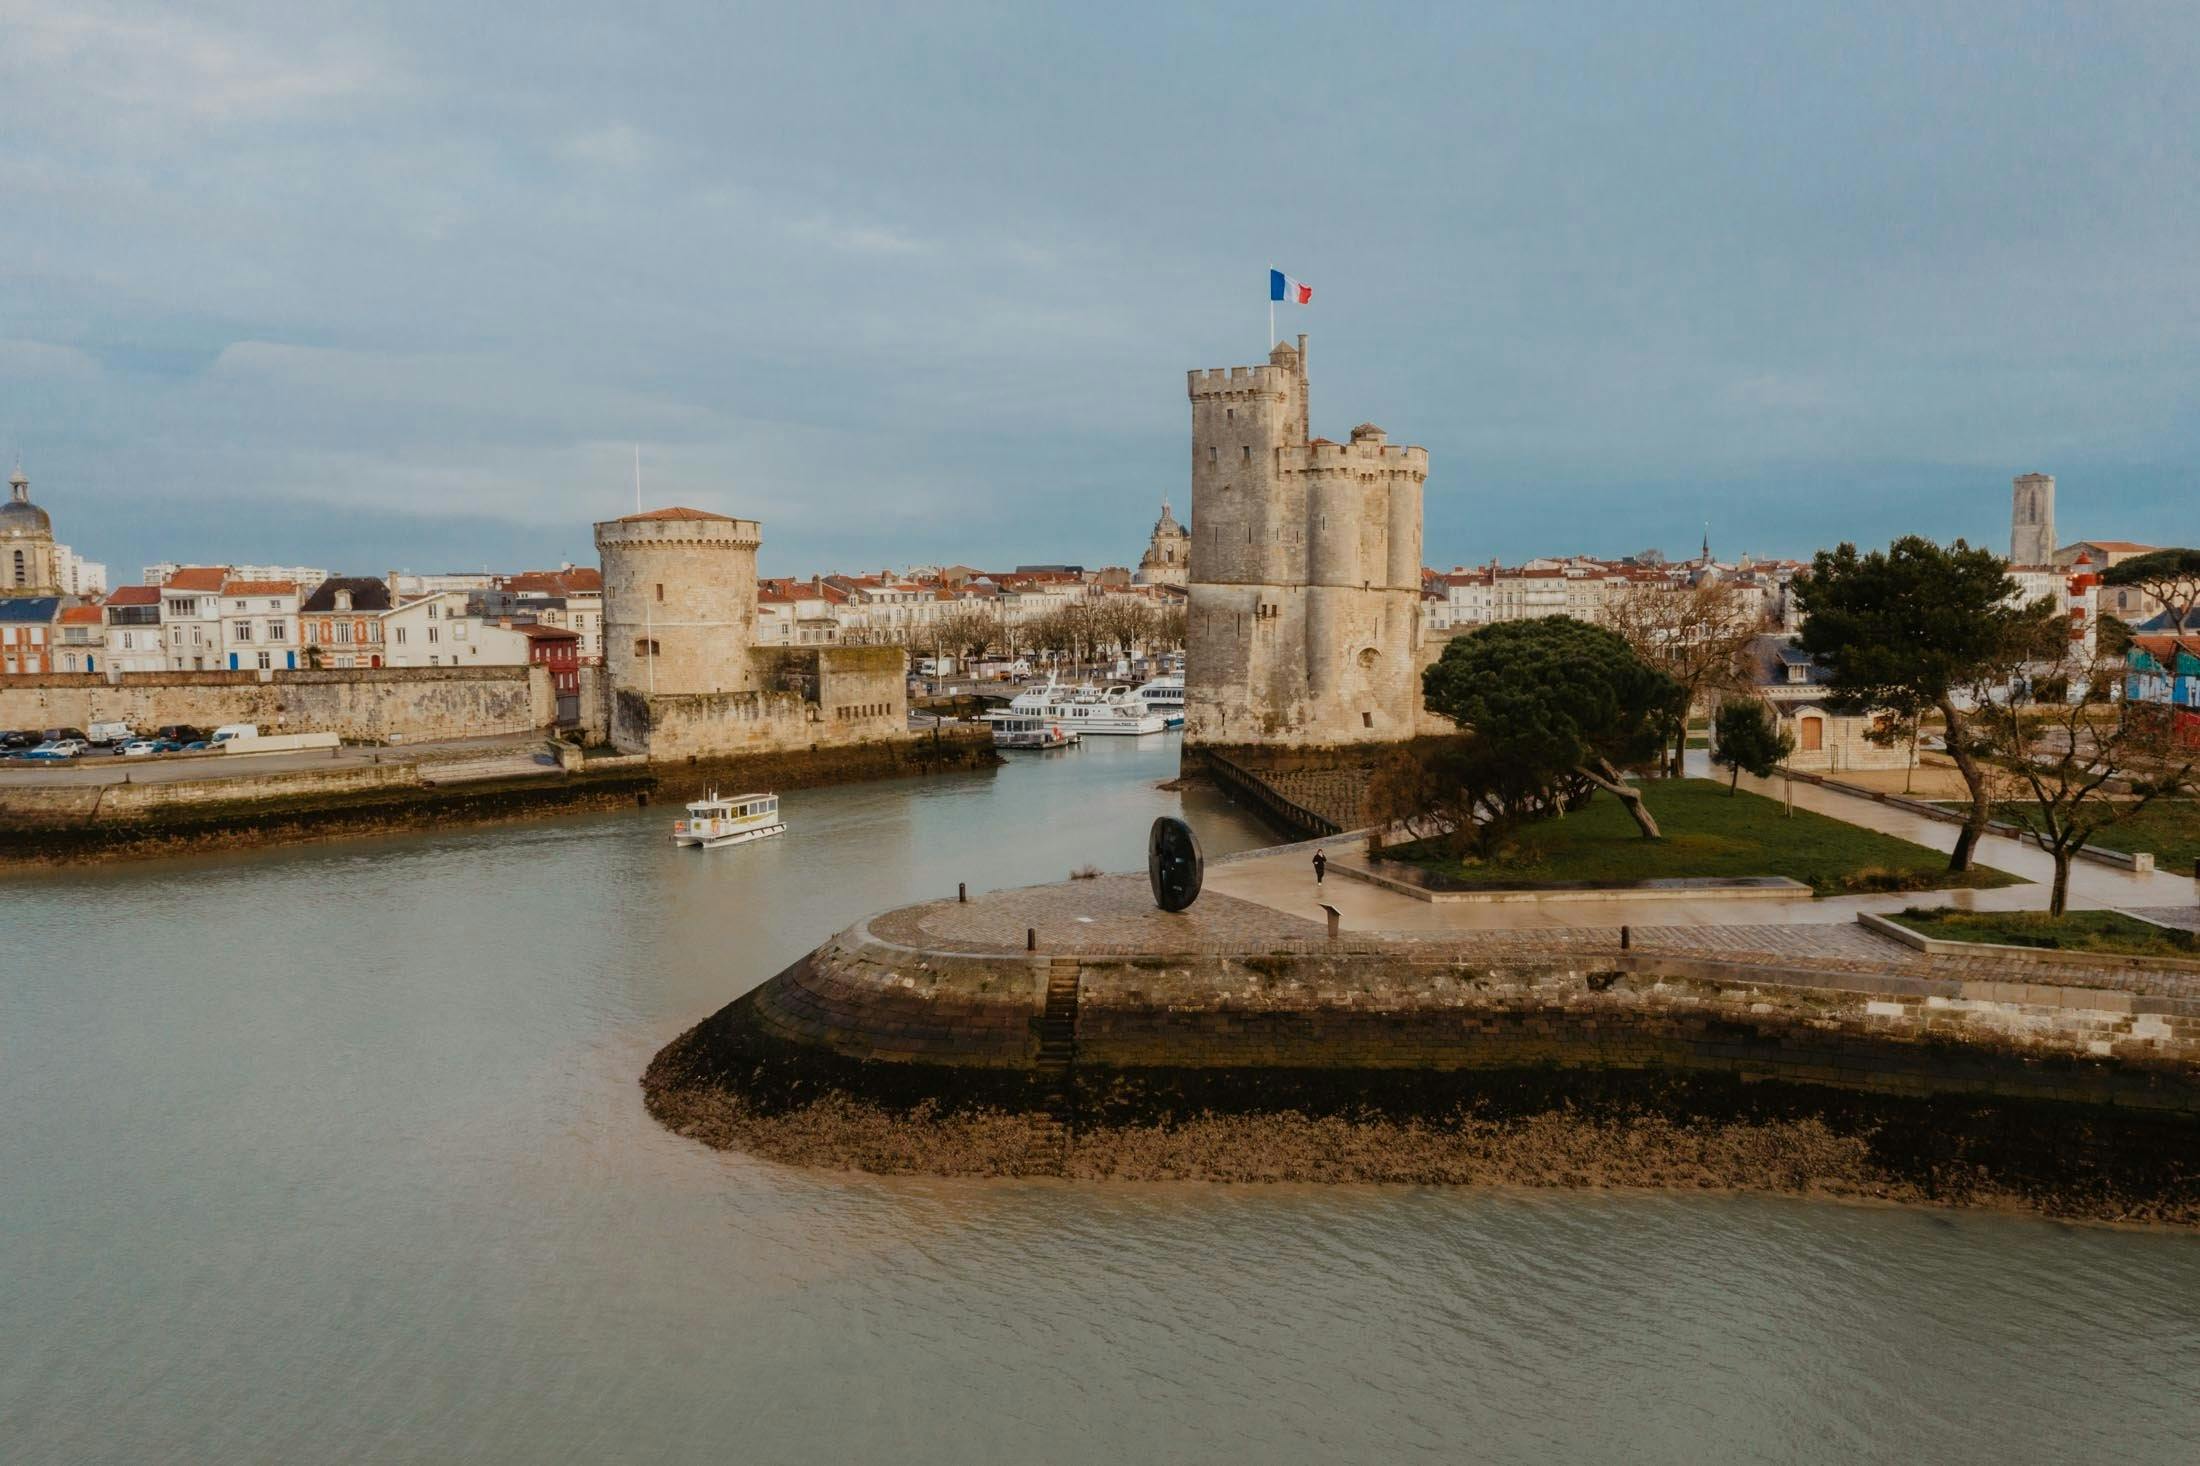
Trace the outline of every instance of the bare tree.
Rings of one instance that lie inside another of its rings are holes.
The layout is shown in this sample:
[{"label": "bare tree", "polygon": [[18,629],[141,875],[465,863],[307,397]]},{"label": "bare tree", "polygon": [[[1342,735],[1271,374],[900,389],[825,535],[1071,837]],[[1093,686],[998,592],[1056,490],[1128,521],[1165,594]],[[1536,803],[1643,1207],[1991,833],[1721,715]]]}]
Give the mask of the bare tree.
[{"label": "bare tree", "polygon": [[[1667,673],[1687,694],[1686,713],[1703,712],[1727,697],[1750,690],[1744,655],[1752,639],[1763,629],[1762,618],[1738,586],[1707,579],[1694,585],[1651,583],[1633,585],[1605,605],[1604,621],[1645,661]],[[1687,714],[1673,732],[1670,769],[1678,774],[1685,749]]]},{"label": "bare tree", "polygon": [[1983,702],[1973,719],[1994,757],[1990,779],[1999,815],[2023,828],[2054,861],[2049,913],[2058,918],[2066,911],[2070,867],[2078,851],[2100,832],[2137,814],[2158,796],[2191,789],[2194,764],[2189,756],[2180,766],[2165,761],[2172,753],[2159,725],[2137,716],[2115,696],[2124,672],[2122,658],[2105,651],[2086,652],[2074,643],[2059,662],[2035,663],[2033,676],[2018,677],[2001,698]]},{"label": "bare tree", "polygon": [[1171,603],[1156,611],[1152,642],[1158,648],[1171,651],[1182,650],[1188,633],[1188,615],[1183,603]]},{"label": "bare tree", "polygon": [[1154,616],[1146,600],[1131,596],[1111,596],[1098,603],[1094,610],[1094,637],[1100,648],[1114,647],[1126,658],[1152,636]]}]

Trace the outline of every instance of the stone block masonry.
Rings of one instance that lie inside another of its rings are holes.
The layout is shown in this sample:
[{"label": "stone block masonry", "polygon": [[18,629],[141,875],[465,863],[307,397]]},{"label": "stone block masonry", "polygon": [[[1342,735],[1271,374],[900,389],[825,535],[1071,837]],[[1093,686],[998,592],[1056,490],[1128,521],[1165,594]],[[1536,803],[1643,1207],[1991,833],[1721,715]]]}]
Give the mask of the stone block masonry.
[{"label": "stone block masonry", "polygon": [[536,666],[393,669],[335,669],[272,672],[124,673],[114,680],[95,674],[28,676],[0,680],[0,728],[88,727],[96,721],[124,721],[139,729],[183,722],[211,730],[226,723],[253,723],[272,733],[331,732],[350,741],[389,742],[515,734],[549,729],[556,719],[556,699],[548,667]]},{"label": "stone block masonry", "polygon": [[[1690,1158],[1714,1136],[1728,1151],[1715,1183],[1923,1200],[1993,1200],[2070,1215],[2200,1221],[2200,978],[2042,964],[2022,984],[1883,942],[1858,928],[1657,927],[1621,952],[1614,933],[1573,930],[1327,938],[1318,926],[1211,893],[1179,916],[1154,911],[1138,879],[1114,877],[903,909],[856,926],[666,1047],[643,1080],[654,1112],[686,1134],[874,1169],[960,1168],[1064,1173],[1413,1180],[1469,1178],[1494,1149],[1555,1135],[1627,1184],[1713,1184]],[[1048,1075],[1039,1042],[1049,972],[1074,969],[1078,997],[1067,1074]],[[942,1137],[981,1135],[988,1115],[1067,1116],[1077,1139],[1056,1154],[1021,1130],[959,1153]],[[1300,1148],[1284,1161],[1240,1158],[1273,1130]]]}]

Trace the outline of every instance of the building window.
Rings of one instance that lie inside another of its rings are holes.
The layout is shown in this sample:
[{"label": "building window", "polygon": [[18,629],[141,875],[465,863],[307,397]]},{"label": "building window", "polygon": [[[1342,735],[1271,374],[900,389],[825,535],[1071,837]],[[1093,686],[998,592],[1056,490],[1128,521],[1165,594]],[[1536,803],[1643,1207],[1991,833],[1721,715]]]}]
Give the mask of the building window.
[{"label": "building window", "polygon": [[257,654],[257,667],[262,670],[271,670],[271,653],[262,651]]},{"label": "building window", "polygon": [[252,640],[252,623],[248,620],[241,620],[234,623],[232,629],[234,639],[240,642],[248,642]]},{"label": "building window", "polygon": [[659,655],[659,643],[653,639],[637,639],[635,643],[635,656],[640,657],[655,657]]},{"label": "building window", "polygon": [[399,626],[394,629],[394,638],[397,645],[404,645],[406,642],[406,628]]},{"label": "building window", "polygon": [[267,639],[271,641],[282,641],[287,640],[287,623],[279,620],[270,620],[267,625]]}]

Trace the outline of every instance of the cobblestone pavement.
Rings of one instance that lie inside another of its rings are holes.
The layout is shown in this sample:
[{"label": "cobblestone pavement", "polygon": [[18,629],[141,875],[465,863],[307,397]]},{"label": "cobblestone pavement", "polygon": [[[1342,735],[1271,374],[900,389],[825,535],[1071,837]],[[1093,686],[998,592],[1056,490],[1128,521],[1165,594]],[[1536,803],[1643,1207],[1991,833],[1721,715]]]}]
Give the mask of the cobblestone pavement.
[{"label": "cobblestone pavement", "polygon": [[2133,914],[2190,931],[2200,932],[2200,905],[2190,906],[2156,907],[2140,907],[2136,906],[2124,908]]},{"label": "cobblestone pavement", "polygon": [[[1038,954],[1110,956],[1262,955],[1287,953],[1395,954],[1408,960],[1507,963],[1620,953],[1617,926],[1381,932],[1348,929],[1332,942],[1321,925],[1263,905],[1209,892],[1186,913],[1164,913],[1154,906],[1144,877],[1112,877],[993,892],[964,903],[939,902],[896,910],[870,920],[869,932],[878,939],[915,948],[974,954],[1023,953],[1027,929],[1036,932]],[[1927,956],[1854,924],[1682,924],[1632,927],[1629,950],[1643,954],[1735,961],[1788,971],[2047,984],[2200,999],[2200,973],[2108,969],[1993,958]],[[2178,909],[2187,919],[2200,920],[2200,911]]]}]

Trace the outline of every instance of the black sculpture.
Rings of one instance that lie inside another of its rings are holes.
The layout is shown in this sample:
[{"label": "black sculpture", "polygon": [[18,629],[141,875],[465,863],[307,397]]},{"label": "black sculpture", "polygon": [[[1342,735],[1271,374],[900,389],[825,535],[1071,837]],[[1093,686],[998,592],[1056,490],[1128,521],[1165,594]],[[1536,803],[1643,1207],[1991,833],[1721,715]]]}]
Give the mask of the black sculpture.
[{"label": "black sculpture", "polygon": [[1149,879],[1156,904],[1165,911],[1180,912],[1190,907],[1199,895],[1203,878],[1203,857],[1196,834],[1185,821],[1172,817],[1159,817],[1153,823],[1149,838]]}]

